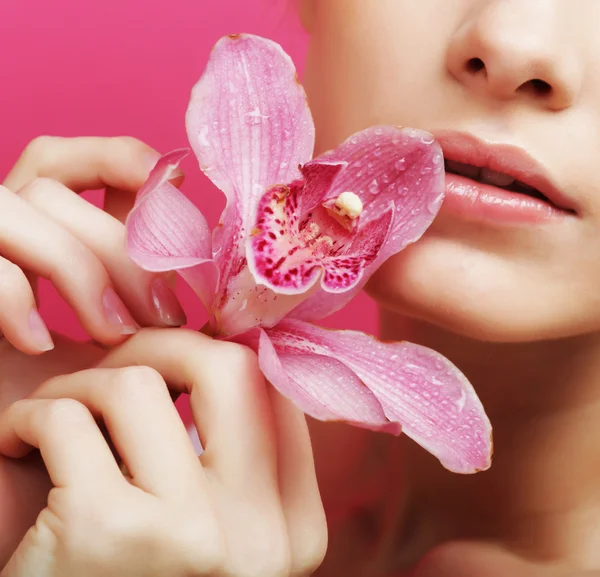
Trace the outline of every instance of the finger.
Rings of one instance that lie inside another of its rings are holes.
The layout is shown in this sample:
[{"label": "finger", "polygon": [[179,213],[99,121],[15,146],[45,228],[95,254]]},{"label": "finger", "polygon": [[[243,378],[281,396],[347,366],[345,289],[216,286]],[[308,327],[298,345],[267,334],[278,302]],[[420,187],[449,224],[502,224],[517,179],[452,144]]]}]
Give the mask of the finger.
[{"label": "finger", "polygon": [[32,288],[22,270],[16,265],[0,256],[0,333],[16,348],[27,354],[39,354],[54,349],[54,344],[50,334],[37,308]]},{"label": "finger", "polygon": [[133,196],[142,186],[160,155],[154,150],[140,141],[129,137],[116,137],[112,138],[94,137],[67,138],[43,136],[31,141],[5,180],[4,185],[15,192],[35,178],[48,178],[59,181],[68,188],[77,192],[104,188],[108,186],[128,192]]},{"label": "finger", "polygon": [[253,353],[244,347],[230,343],[216,341],[204,335],[186,330],[168,331],[157,329],[143,329],[140,333],[118,348],[110,352],[100,364],[105,367],[116,367],[132,365],[147,365],[158,371],[175,392],[191,394],[191,401],[195,424],[205,451],[201,458],[204,465],[212,470],[224,484],[235,490],[267,492],[278,495],[276,463],[276,447],[273,435],[271,410],[266,385]]},{"label": "finger", "polygon": [[283,512],[286,520],[291,554],[291,574],[298,577],[311,575],[321,563],[325,555],[327,547],[327,523],[317,481],[310,436],[305,415],[272,387],[269,390],[274,415],[275,433],[277,440],[277,455],[279,487]]},{"label": "finger", "polygon": [[139,366],[120,369],[93,369],[55,378],[48,381],[35,392],[35,398],[67,398],[76,400],[83,405],[97,418],[102,418],[118,453],[123,460],[135,485],[147,492],[164,497],[190,495],[193,489],[198,487],[198,483],[204,483],[200,465],[184,425],[172,401],[165,383],[161,376],[151,368]]},{"label": "finger", "polygon": [[29,206],[26,201],[0,186],[0,254],[17,265],[51,281],[58,291],[73,308],[84,327],[93,338],[105,344],[115,344],[136,331],[136,323],[112,287],[105,268],[92,251],[66,231]]},{"label": "finger", "polygon": [[22,458],[33,448],[39,448],[53,484],[57,487],[77,486],[90,488],[107,487],[122,481],[122,476],[108,445],[89,411],[81,403],[68,399],[51,400],[27,399],[14,403],[0,417],[0,453],[10,458]]},{"label": "finger", "polygon": [[160,326],[180,326],[186,323],[185,314],[177,298],[169,286],[166,277],[149,273],[138,267],[129,257],[126,251],[125,228],[119,221],[78,196],[57,181],[42,179],[38,179],[20,189],[19,195],[37,210],[69,232],[92,251],[102,262],[120,296],[134,316],[143,325]]}]

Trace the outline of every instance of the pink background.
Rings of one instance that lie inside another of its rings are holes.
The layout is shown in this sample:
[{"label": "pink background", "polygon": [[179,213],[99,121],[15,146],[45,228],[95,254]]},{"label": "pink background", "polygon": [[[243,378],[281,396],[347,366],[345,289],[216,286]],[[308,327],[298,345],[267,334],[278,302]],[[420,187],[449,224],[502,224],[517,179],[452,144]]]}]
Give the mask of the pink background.
[{"label": "pink background", "polygon": [[[301,71],[306,39],[286,0],[1,0],[0,5],[0,68],[2,92],[0,111],[0,179],[6,174],[26,144],[37,135],[131,135],[143,140],[162,152],[187,145],[183,119],[191,87],[200,76],[212,46],[221,35],[239,32],[250,32],[275,39],[292,55]],[[194,159],[189,158],[183,166],[187,176],[183,190],[197,203],[214,225],[223,206],[221,195],[201,174]],[[375,307],[366,296],[362,295],[347,308],[324,323],[332,326],[375,331]],[[48,286],[44,286],[42,310],[51,327],[73,336],[82,337],[83,333],[74,316]],[[178,288],[193,327],[199,327],[205,318],[186,285]],[[101,194],[89,195],[96,202],[101,201]]]}]

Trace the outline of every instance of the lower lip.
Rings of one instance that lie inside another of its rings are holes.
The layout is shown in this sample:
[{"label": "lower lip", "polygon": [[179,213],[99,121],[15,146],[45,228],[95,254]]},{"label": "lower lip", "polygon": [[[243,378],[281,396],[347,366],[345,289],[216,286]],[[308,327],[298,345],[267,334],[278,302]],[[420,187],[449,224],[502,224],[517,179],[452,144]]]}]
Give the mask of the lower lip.
[{"label": "lower lip", "polygon": [[451,213],[455,216],[470,220],[487,221],[510,224],[515,223],[540,223],[572,216],[571,212],[561,209],[542,200],[472,180],[466,177],[446,172],[446,190],[445,199],[442,206],[442,212]]}]

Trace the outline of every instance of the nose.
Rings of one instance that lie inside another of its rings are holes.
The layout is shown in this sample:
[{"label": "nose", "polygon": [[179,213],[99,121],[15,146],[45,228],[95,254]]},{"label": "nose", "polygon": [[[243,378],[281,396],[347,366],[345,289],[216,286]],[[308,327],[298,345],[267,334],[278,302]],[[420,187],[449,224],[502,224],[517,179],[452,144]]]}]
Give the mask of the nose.
[{"label": "nose", "polygon": [[451,40],[447,55],[447,66],[451,74],[468,90],[485,97],[503,101],[520,99],[541,108],[558,111],[570,107],[578,95],[582,82],[582,71],[574,40],[565,29],[565,23],[557,2],[553,0],[482,0],[474,3],[476,8],[461,24]]}]

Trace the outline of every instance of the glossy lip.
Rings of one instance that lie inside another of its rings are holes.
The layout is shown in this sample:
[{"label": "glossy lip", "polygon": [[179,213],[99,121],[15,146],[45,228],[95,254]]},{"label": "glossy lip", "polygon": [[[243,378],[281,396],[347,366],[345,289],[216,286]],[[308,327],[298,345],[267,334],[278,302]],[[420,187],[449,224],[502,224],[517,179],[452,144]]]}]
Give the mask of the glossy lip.
[{"label": "glossy lip", "polygon": [[[573,200],[569,198],[553,184],[543,167],[524,150],[516,146],[504,144],[489,144],[469,133],[449,131],[440,131],[432,133],[442,148],[445,160],[455,161],[461,163],[489,169],[509,175],[527,185],[535,188],[548,199],[549,203],[542,200],[538,202],[554,208],[557,215],[572,215],[578,212]],[[531,198],[516,192],[512,192],[492,185],[482,185],[480,186],[499,191],[499,195],[510,195],[514,197]],[[475,185],[480,185],[477,181],[467,179]]]}]

